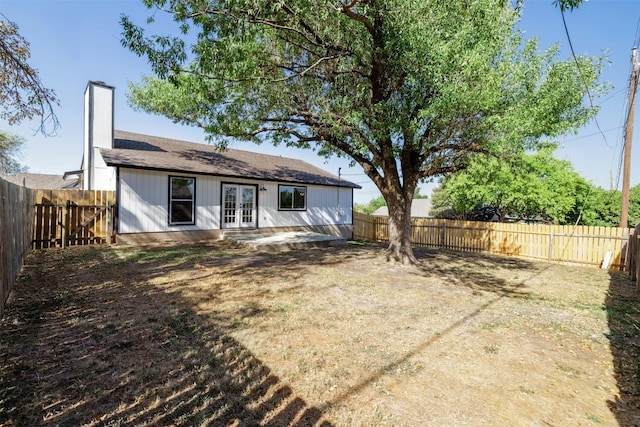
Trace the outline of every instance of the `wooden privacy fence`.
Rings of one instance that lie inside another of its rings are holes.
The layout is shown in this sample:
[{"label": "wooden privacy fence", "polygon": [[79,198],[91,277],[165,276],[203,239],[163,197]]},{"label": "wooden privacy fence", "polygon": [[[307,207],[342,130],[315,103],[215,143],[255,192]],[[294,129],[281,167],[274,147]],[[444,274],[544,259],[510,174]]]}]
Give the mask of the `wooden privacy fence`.
[{"label": "wooden privacy fence", "polygon": [[34,249],[106,243],[115,243],[114,220],[115,192],[111,191],[89,190],[36,190],[35,218],[32,243]]},{"label": "wooden privacy fence", "polygon": [[[492,253],[519,256],[551,262],[584,265],[617,269],[623,269],[629,240],[629,229],[616,227],[560,226],[538,224],[504,223],[413,218],[412,223],[412,243],[417,246],[442,248],[455,250]],[[354,238],[364,240],[389,241],[389,218],[372,216],[354,212]]]},{"label": "wooden privacy fence", "polygon": [[4,305],[8,296],[14,285],[23,264],[24,257],[30,248],[33,223],[34,203],[34,192],[27,188],[16,185],[0,179],[0,281],[0,316],[3,316]]},{"label": "wooden privacy fence", "polygon": [[636,282],[636,288],[640,291],[640,281],[638,281],[638,277],[640,277],[640,223],[635,228],[634,232],[630,239],[629,243],[629,247],[628,251],[630,255],[629,257],[629,261],[627,264],[632,280]]}]

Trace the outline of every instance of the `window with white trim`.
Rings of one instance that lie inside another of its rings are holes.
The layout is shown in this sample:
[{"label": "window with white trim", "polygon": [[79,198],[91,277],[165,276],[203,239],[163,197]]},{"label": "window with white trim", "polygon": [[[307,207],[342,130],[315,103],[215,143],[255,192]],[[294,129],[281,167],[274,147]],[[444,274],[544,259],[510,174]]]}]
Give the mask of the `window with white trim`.
[{"label": "window with white trim", "polygon": [[279,185],[279,210],[306,210],[306,206],[307,188],[303,186],[295,186]]},{"label": "window with white trim", "polygon": [[195,224],[195,178],[172,176],[169,179],[169,221],[170,225],[186,225]]}]

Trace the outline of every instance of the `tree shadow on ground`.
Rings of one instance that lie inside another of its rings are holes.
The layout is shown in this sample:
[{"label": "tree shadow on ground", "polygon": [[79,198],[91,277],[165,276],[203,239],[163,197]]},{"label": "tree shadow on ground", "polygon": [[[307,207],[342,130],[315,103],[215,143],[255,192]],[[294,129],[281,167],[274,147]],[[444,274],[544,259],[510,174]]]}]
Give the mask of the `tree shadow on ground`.
[{"label": "tree shadow on ground", "polygon": [[[419,261],[417,268],[417,273],[426,277],[435,277],[442,278],[453,286],[463,286],[469,288],[475,292],[490,292],[502,297],[515,298],[526,298],[530,295],[527,289],[527,281],[541,273],[539,266],[526,260],[493,255],[484,253],[456,252],[446,250],[419,248],[414,251]],[[497,269],[530,272],[529,276],[525,278],[519,278],[509,281],[499,277],[494,273]]]},{"label": "tree shadow on ground", "polygon": [[[526,289],[528,281],[544,272],[546,268],[541,268],[528,261],[505,257],[435,249],[417,248],[414,252],[418,261],[417,265],[406,271],[428,279],[432,277],[443,279],[442,283],[448,283],[452,286],[463,286],[471,289],[474,294],[486,293],[493,296],[488,298],[480,299],[477,307],[418,345],[406,350],[402,355],[381,368],[376,370],[320,408],[323,410],[331,405],[340,404],[373,384],[388,373],[394,371],[413,357],[421,353],[438,342],[444,339],[504,298],[528,298],[530,294]],[[508,281],[493,274],[497,268],[531,273],[528,277],[512,281]],[[463,268],[459,267],[461,263],[467,265]]]},{"label": "tree shadow on ground", "polygon": [[163,270],[157,267],[175,262],[193,268],[192,260],[181,259],[178,253],[148,254],[150,264],[125,262],[119,263],[105,262],[110,253],[103,249],[83,248],[34,253],[28,257],[25,272],[9,302],[0,327],[0,425],[270,425],[329,426],[320,410],[309,405],[246,348],[225,332],[224,328],[196,314],[189,303],[146,282],[155,274],[161,275]]},{"label": "tree shadow on ground", "polygon": [[[175,280],[169,291],[156,283],[170,272],[183,272],[185,284],[193,277],[204,281],[224,277],[224,281],[212,289],[210,298],[223,300],[248,279],[258,281],[276,278],[286,285],[283,292],[295,292],[301,285],[298,280],[311,268],[340,266],[354,258],[378,264],[385,256],[385,247],[379,246],[335,248],[260,254],[234,244],[219,243],[210,247],[188,248],[154,248],[126,251],[97,248],[75,248],[34,253],[28,258],[26,268],[8,304],[5,317],[0,325],[0,425],[295,425],[331,425],[323,415],[331,406],[357,393],[382,375],[433,344],[501,299],[526,297],[526,281],[508,281],[491,274],[496,268],[531,271],[531,277],[541,273],[529,262],[509,258],[444,251],[416,250],[421,263],[413,272],[424,277],[452,278],[452,285],[495,294],[436,336],[432,337],[381,369],[373,372],[330,402],[319,407],[309,405],[252,353],[230,335],[235,320],[220,313],[204,316],[194,310],[194,301],[175,290]],[[258,286],[247,290],[246,300],[260,299],[266,291]],[[237,315],[250,317],[273,307],[247,307]],[[460,262],[449,263],[453,258],[467,262],[467,267],[459,268]]]},{"label": "tree shadow on ground", "polygon": [[618,272],[610,272],[610,284],[605,303],[606,307],[609,332],[607,336],[613,358],[614,374],[619,391],[615,399],[608,402],[609,407],[616,417],[620,426],[629,427],[640,425],[640,297],[635,284],[626,273]]}]

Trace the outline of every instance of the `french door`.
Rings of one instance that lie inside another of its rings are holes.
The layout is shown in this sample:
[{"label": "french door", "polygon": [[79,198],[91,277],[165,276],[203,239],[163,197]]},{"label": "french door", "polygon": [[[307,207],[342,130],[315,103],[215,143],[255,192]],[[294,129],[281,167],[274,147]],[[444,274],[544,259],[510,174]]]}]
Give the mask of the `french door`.
[{"label": "french door", "polygon": [[256,227],[256,186],[251,185],[231,184],[223,184],[222,189],[222,228],[252,228]]}]

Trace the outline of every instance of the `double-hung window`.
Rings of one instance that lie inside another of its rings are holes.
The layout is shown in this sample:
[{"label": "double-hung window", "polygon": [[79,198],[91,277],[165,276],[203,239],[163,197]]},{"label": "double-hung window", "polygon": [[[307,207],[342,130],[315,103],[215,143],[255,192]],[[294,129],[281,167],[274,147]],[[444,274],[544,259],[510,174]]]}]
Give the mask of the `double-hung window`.
[{"label": "double-hung window", "polygon": [[170,225],[184,225],[195,224],[195,178],[172,176],[169,179],[169,221]]},{"label": "double-hung window", "polygon": [[306,210],[307,204],[306,205],[307,195],[307,188],[303,186],[295,186],[279,185],[279,210]]}]

